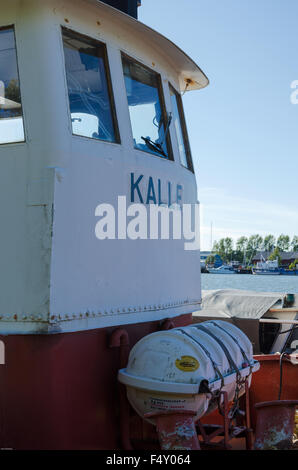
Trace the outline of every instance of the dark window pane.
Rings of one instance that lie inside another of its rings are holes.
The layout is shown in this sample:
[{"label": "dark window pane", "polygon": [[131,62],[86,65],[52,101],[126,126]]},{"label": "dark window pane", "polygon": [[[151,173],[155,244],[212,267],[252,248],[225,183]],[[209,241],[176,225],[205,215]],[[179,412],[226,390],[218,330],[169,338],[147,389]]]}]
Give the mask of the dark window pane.
[{"label": "dark window pane", "polygon": [[19,77],[17,63],[16,49],[14,31],[12,27],[8,29],[0,29],[0,144],[19,142],[24,141],[24,134],[23,117],[21,101]]},{"label": "dark window pane", "polygon": [[86,39],[74,33],[63,30],[63,36],[68,90],[73,133],[81,136],[113,142],[117,141],[113,111],[108,81],[105,46],[94,41]]},{"label": "dark window pane", "polygon": [[168,135],[164,135],[167,131],[164,106],[163,105],[162,94],[159,75],[143,66],[124,56],[122,58],[125,82],[135,148],[168,158],[169,156],[169,140]]},{"label": "dark window pane", "polygon": [[188,140],[185,121],[181,96],[176,92],[172,86],[170,86],[170,91],[172,107],[172,117],[177,137],[180,160],[181,164],[188,169],[193,170],[191,155]]}]

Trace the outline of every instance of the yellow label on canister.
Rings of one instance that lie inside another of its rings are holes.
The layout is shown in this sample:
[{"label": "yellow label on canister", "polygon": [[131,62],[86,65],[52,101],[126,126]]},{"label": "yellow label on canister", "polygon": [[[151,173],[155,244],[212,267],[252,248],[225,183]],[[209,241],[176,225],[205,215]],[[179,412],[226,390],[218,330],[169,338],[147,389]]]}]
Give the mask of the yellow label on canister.
[{"label": "yellow label on canister", "polygon": [[178,369],[183,371],[190,372],[196,371],[199,367],[200,365],[198,361],[194,357],[188,356],[183,356],[179,359],[176,359],[175,364]]}]

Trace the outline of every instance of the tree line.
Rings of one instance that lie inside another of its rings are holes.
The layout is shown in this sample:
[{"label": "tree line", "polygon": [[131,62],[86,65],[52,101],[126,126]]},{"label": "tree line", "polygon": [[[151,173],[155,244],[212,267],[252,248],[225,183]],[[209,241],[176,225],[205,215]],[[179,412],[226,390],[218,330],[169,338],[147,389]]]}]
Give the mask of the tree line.
[{"label": "tree line", "polygon": [[270,234],[263,237],[258,234],[256,234],[249,237],[242,236],[235,243],[232,238],[228,237],[220,239],[219,241],[215,241],[212,250],[212,254],[207,259],[207,264],[214,262],[214,255],[218,253],[225,263],[234,260],[243,263],[250,264],[257,251],[264,251],[272,253],[269,258],[273,259],[280,258],[279,252],[284,251],[298,251],[298,237],[296,234],[291,240],[289,236],[282,234],[277,238]]}]

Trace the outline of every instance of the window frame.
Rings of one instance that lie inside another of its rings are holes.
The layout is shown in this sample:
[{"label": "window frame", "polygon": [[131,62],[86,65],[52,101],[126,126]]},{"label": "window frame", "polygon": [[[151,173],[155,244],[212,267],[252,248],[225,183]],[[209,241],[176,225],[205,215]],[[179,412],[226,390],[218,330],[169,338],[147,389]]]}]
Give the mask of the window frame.
[{"label": "window frame", "polygon": [[[114,144],[121,145],[121,140],[118,122],[117,111],[116,107],[112,82],[110,69],[109,60],[107,49],[107,44],[92,37],[78,32],[74,30],[61,25],[61,37],[63,53],[63,57],[65,78],[65,82],[68,101],[68,107],[69,117],[71,128],[71,132],[72,136],[79,138],[102,142],[109,144]],[[97,56],[103,59],[106,77],[107,87],[111,111],[111,116],[113,124],[115,137],[115,141],[109,141],[104,139],[89,137],[74,133],[71,118],[71,112],[70,105],[69,92],[67,80],[67,74],[66,61],[64,47],[64,37],[63,33],[64,31],[68,34],[72,35],[74,39],[81,40],[86,43],[98,49],[102,48],[103,53],[103,57],[99,55]]]},{"label": "window frame", "polygon": [[[122,68],[123,72],[123,81],[125,77],[123,67],[123,58],[128,61],[136,64],[144,68],[150,72],[156,75],[158,87],[157,88],[160,103],[164,125],[166,129],[168,122],[168,116],[163,87],[162,78],[160,73],[152,69],[145,64],[124,52],[120,50]],[[167,158],[157,153],[155,153],[139,148],[134,145],[134,149],[143,152],[152,156],[160,158],[166,161],[174,161],[174,157],[171,139],[170,134],[170,128],[166,137],[166,139],[168,154]],[[126,87],[124,82],[124,86],[128,108],[129,111],[129,106],[127,96],[127,92]],[[132,123],[130,118],[131,131],[133,137],[133,132]]]},{"label": "window frame", "polygon": [[[184,110],[182,98],[181,94],[177,91],[173,85],[169,81],[169,86],[170,98],[172,92],[176,96],[178,112],[179,114],[180,122],[182,133],[186,156],[187,162],[187,168],[181,161],[180,153],[178,149],[179,156],[179,160],[182,167],[194,173],[194,169],[192,156],[187,128]],[[176,130],[175,133],[176,135]]]},{"label": "window frame", "polygon": [[17,76],[19,83],[21,101],[22,119],[22,125],[23,129],[24,139],[22,140],[11,142],[0,143],[0,148],[1,148],[6,145],[20,145],[26,143],[27,139],[25,123],[25,114],[23,106],[23,101],[22,92],[21,81],[19,65],[18,52],[17,44],[16,31],[16,25],[14,24],[10,24],[8,25],[0,26],[0,31],[10,30],[10,28],[13,32],[15,45],[16,59]]}]

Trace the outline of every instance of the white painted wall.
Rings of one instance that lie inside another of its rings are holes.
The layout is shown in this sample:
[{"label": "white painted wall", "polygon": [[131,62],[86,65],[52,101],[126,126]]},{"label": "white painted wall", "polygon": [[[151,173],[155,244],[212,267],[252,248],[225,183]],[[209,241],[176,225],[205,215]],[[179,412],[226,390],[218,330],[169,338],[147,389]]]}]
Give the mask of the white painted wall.
[{"label": "white painted wall", "polygon": [[[130,172],[183,185],[183,203],[197,201],[195,176],[180,165],[176,138],[173,125],[170,131],[175,160],[171,162],[134,149],[121,64],[120,49],[161,73],[163,81],[165,100],[170,112],[169,79],[178,89],[179,73],[167,61],[165,55],[137,37],[104,9],[78,0],[64,1],[12,0],[1,14],[1,26],[15,24],[26,135],[26,143],[0,146],[0,204],[1,222],[0,245],[1,249],[0,280],[0,332],[67,331],[160,319],[197,310],[200,299],[200,259],[198,251],[184,251],[184,241],[163,241],[97,240],[94,231],[97,220],[94,215],[96,206],[102,202],[115,203],[119,194],[129,197]],[[61,33],[61,25],[105,42],[107,47],[122,145],[106,143],[72,135],[68,104]]]}]

